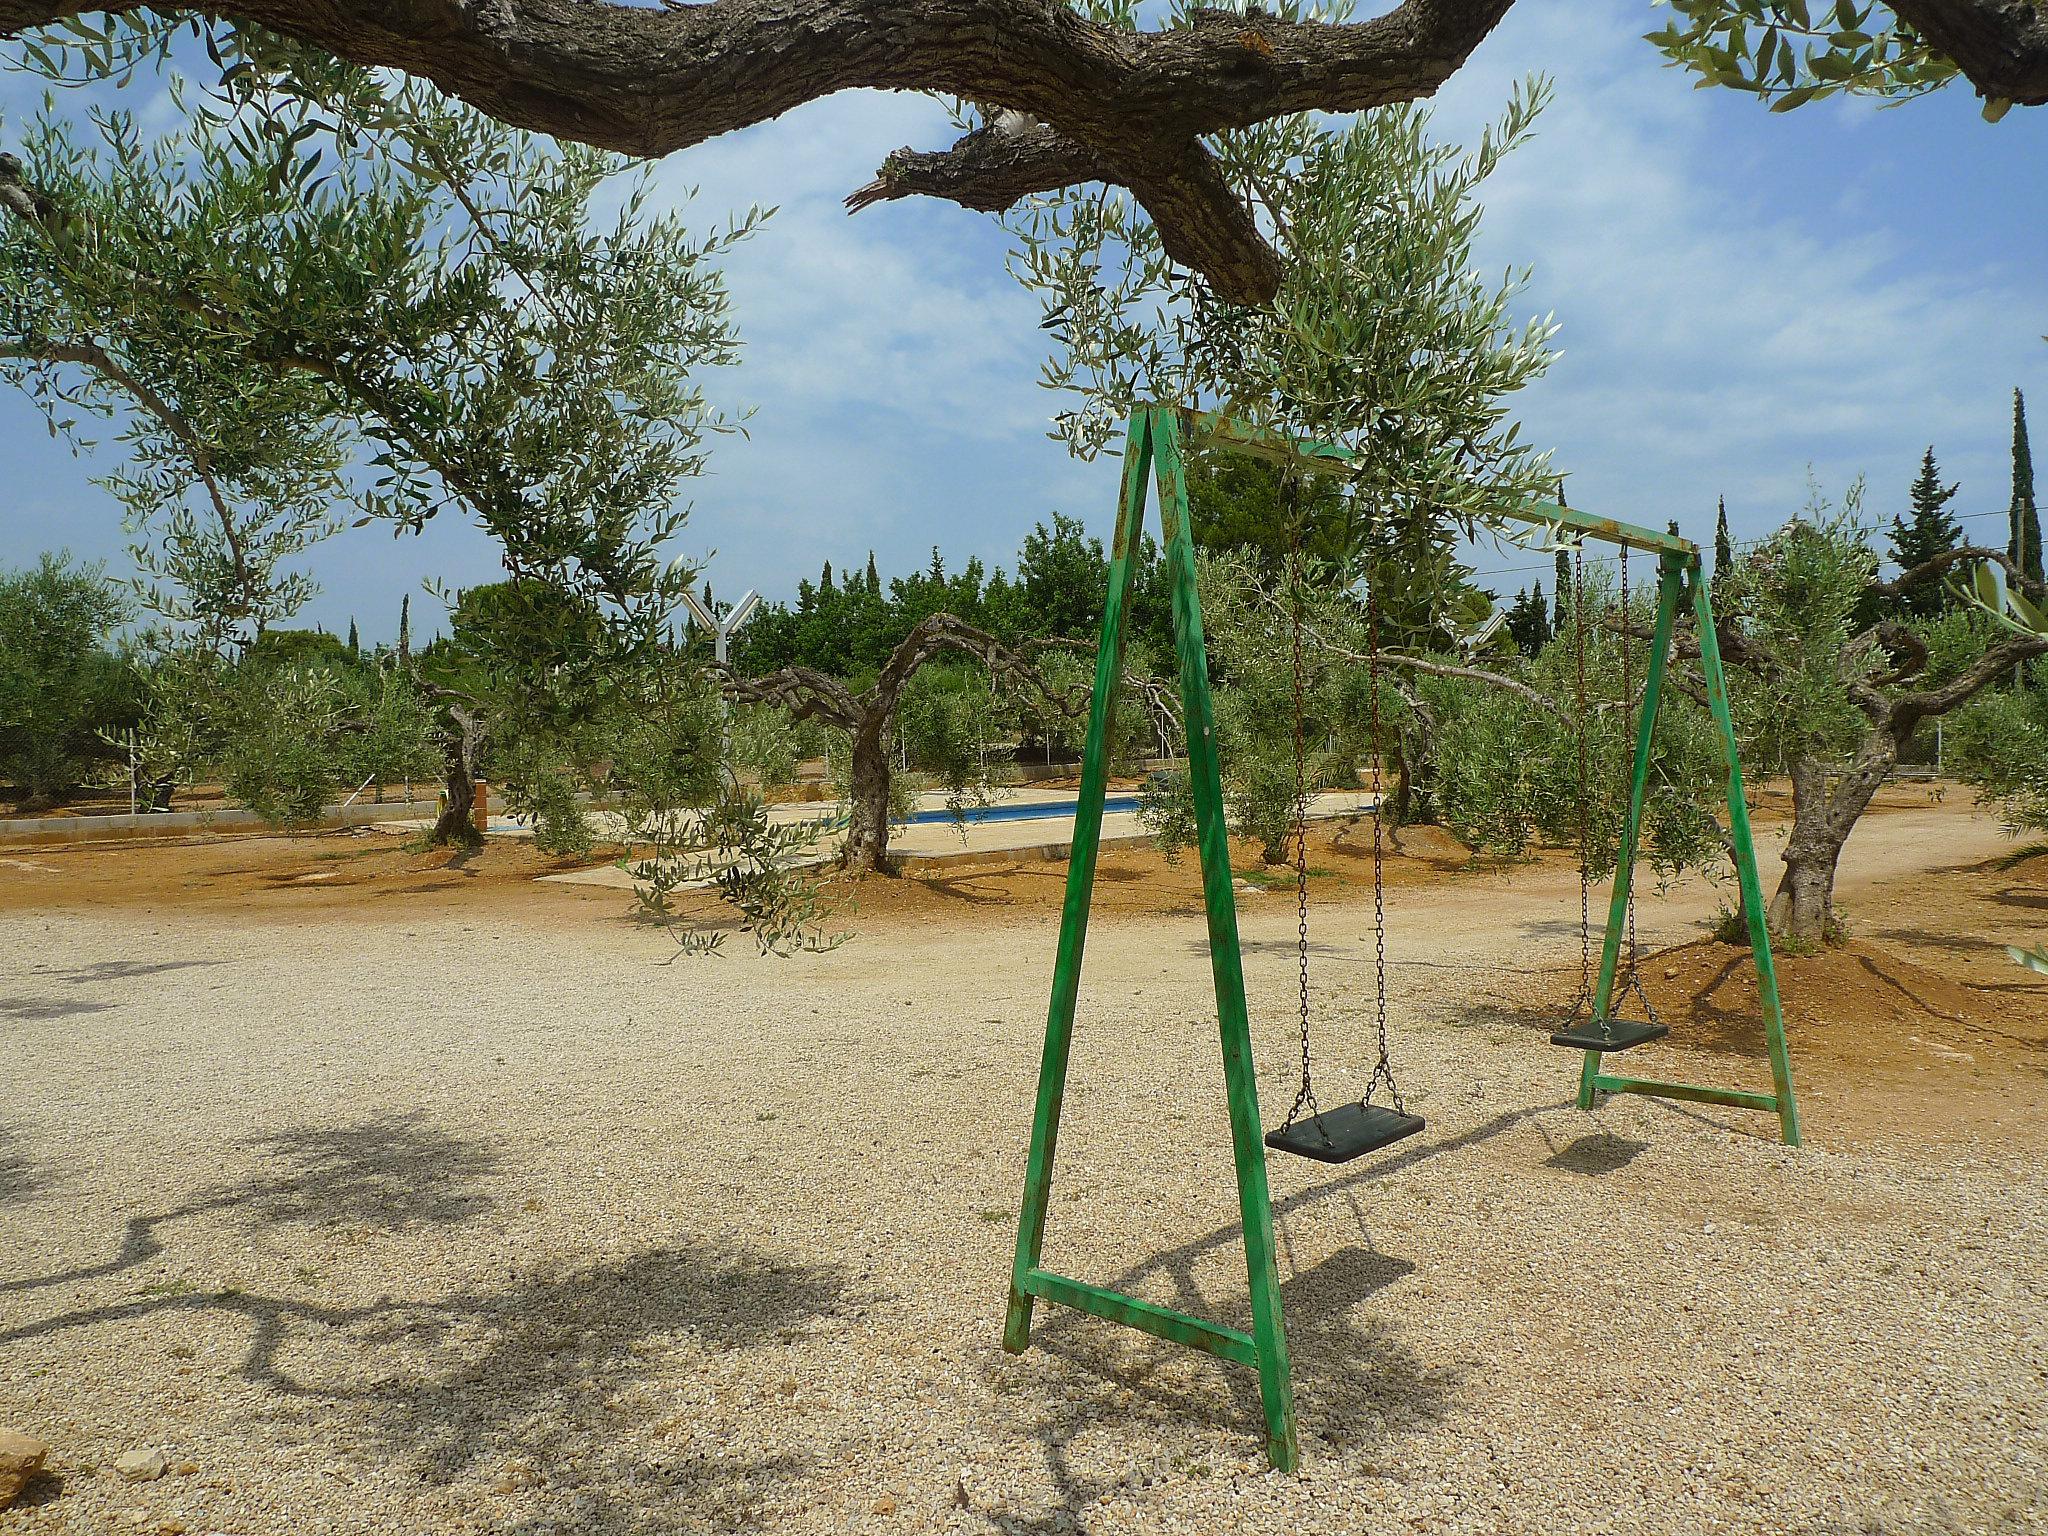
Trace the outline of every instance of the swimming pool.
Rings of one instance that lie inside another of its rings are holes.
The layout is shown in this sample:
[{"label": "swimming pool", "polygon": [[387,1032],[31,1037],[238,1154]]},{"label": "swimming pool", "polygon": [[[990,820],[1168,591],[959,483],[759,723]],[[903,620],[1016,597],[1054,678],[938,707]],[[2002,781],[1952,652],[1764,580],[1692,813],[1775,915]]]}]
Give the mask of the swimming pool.
[{"label": "swimming pool", "polygon": [[[1076,808],[1073,801],[1000,803],[984,807],[969,807],[964,819],[970,823],[1003,822],[1036,819],[1072,819]],[[907,818],[907,824],[931,824],[954,820],[952,811],[942,807],[918,810]],[[1133,812],[1139,808],[1139,796],[1127,794],[1105,796],[1104,813]]]}]

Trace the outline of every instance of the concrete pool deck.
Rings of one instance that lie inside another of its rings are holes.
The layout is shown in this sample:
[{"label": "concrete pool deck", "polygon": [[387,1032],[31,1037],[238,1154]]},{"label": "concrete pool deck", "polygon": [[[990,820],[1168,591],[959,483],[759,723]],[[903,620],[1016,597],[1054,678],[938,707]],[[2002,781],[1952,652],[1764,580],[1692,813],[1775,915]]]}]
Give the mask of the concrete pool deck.
[{"label": "concrete pool deck", "polygon": [[[900,824],[891,833],[890,849],[908,873],[1002,857],[1061,860],[1071,851],[1071,810],[1042,818],[969,823],[963,827],[948,821]],[[1368,813],[1373,800],[1369,790],[1325,791],[1311,798],[1310,815],[1318,820]],[[538,877],[550,881],[631,889],[634,880],[615,862],[588,868]],[[1148,840],[1137,812],[1109,812],[1103,817],[1103,846],[1129,846]],[[998,792],[996,802],[1073,806],[1078,792],[1027,786]],[[843,814],[843,803],[827,801],[771,806],[770,816],[780,822],[791,823]],[[836,854],[837,832],[828,831],[807,850],[803,863],[813,865],[829,862]],[[531,836],[531,828],[493,818],[492,836]],[[919,809],[944,808],[944,794],[928,793],[919,797]],[[616,818],[598,812],[599,825],[615,837],[620,831]]]}]

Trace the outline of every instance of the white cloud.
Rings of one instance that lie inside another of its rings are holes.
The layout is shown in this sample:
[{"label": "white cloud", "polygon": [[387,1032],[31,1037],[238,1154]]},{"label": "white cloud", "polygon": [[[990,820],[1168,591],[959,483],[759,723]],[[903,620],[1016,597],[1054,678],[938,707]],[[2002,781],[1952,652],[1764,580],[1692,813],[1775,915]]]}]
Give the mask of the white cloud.
[{"label": "white cloud", "polygon": [[[1557,447],[1576,502],[1656,525],[1673,516],[1702,534],[1723,491],[1739,532],[1760,532],[1801,503],[1809,460],[1831,487],[1866,469],[1884,511],[1931,439],[1970,512],[2004,507],[2010,388],[2027,386],[2048,422],[2048,307],[2038,255],[2048,244],[2041,179],[2048,115],[2016,113],[1990,131],[1963,98],[1881,113],[1860,102],[1771,117],[1727,93],[1696,93],[1638,37],[1655,19],[1638,0],[1566,6],[1520,5],[1439,99],[1439,134],[1468,142],[1496,113],[1518,75],[1542,67],[1558,74],[1559,99],[1489,188],[1481,254],[1488,269],[1535,265],[1527,309],[1558,312],[1564,357],[1518,404],[1530,439]],[[876,553],[886,572],[921,565],[935,542],[950,559],[1008,560],[1029,524],[1059,507],[1107,534],[1116,490],[1113,465],[1077,466],[1043,434],[1056,400],[1035,384],[1043,347],[1035,305],[1002,271],[1003,241],[989,218],[913,199],[848,216],[840,203],[896,146],[940,147],[951,133],[937,105],[911,95],[842,95],[670,158],[656,172],[665,200],[700,187],[691,216],[702,223],[758,200],[781,211],[728,262],[746,360],[714,384],[721,402],[756,405],[751,438],[719,446],[683,540],[692,552],[717,548],[716,586],[788,593],[798,577]],[[431,557],[462,573],[491,563],[450,529],[433,547],[355,544],[323,570],[322,621],[389,611]],[[68,481],[62,501],[112,521],[78,467],[32,446],[42,427],[19,400],[0,415],[5,440]],[[51,526],[55,515],[0,508],[0,561],[19,561],[50,542],[104,545]]]},{"label": "white cloud", "polygon": [[841,202],[899,145],[942,146],[952,133],[938,106],[917,97],[859,94],[836,97],[677,157],[659,170],[659,184],[670,199],[695,185],[694,216],[704,221],[755,202],[779,208],[756,238],[734,251],[726,265],[746,353],[740,370],[719,382],[724,395],[756,406],[748,440],[720,446],[709,478],[697,489],[687,540],[718,551],[714,585],[785,592],[829,558],[838,566],[874,550],[885,572],[921,566],[935,542],[955,567],[970,555],[1007,563],[1026,529],[1056,506],[1105,524],[1113,512],[1114,472],[1074,465],[1044,436],[1052,400],[1034,383],[1043,353],[1035,303],[1003,273],[1001,236],[988,218],[925,200],[886,203],[849,217]]},{"label": "white cloud", "polygon": [[1912,135],[1951,133],[1960,103],[1922,103],[1880,120],[1867,102],[1775,117],[1726,92],[1696,92],[1625,25],[1590,27],[1584,15],[1522,6],[1447,92],[1436,123],[1447,136],[1469,138],[1497,107],[1519,70],[1541,64],[1558,72],[1558,96],[1530,145],[1510,157],[1487,190],[1482,248],[1496,265],[1535,264],[1528,307],[1558,312],[1563,357],[1519,405],[1531,437],[1557,446],[1577,503],[1654,525],[1675,517],[1694,535],[1710,532],[1716,495],[1726,493],[1737,536],[1764,532],[1803,503],[1808,463],[1830,489],[1867,470],[1874,509],[1889,514],[1930,440],[1950,477],[1964,480],[1966,512],[2005,505],[2005,426],[2013,384],[2048,386],[2048,291],[2006,251],[1950,230],[1949,249],[1930,260],[1896,180],[1899,142]]}]

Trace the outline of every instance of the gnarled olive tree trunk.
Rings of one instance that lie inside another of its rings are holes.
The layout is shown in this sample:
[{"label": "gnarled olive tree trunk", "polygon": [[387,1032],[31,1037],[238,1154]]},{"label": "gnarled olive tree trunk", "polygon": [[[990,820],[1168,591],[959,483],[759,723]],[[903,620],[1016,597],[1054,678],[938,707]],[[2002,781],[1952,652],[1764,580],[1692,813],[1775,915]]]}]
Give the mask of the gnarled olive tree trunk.
[{"label": "gnarled olive tree trunk", "polygon": [[[1866,732],[1845,766],[1836,769],[1819,753],[1800,754],[1791,764],[1794,819],[1784,852],[1785,869],[1765,915],[1773,933],[1803,944],[1827,943],[1842,936],[1833,901],[1840,856],[1853,830],[1900,760],[1901,750],[1922,721],[1950,713],[2011,670],[2048,651],[2048,639],[2013,636],[1987,648],[1970,667],[1939,687],[1894,693],[1887,690],[1901,678],[1920,675],[1928,661],[1925,645],[1900,625],[1878,625],[1872,636],[1896,663],[1889,676],[1853,675],[1843,678],[1846,691],[1869,723]],[[1743,664],[1756,665],[1742,647]]]},{"label": "gnarled olive tree trunk", "polygon": [[1028,660],[1033,651],[1058,642],[1039,641],[1014,650],[986,632],[942,611],[920,620],[896,646],[871,687],[856,695],[845,682],[810,667],[792,666],[749,680],[725,673],[720,680],[727,695],[740,701],[773,704],[788,710],[795,720],[819,719],[850,733],[849,827],[842,855],[843,866],[853,873],[896,873],[888,851],[892,774],[887,745],[904,688],[919,669],[946,651],[961,651],[982,662],[990,671],[1030,687],[1065,710],[1075,709],[1075,701],[1053,691]]},{"label": "gnarled olive tree trunk", "polygon": [[1846,771],[1834,776],[1825,762],[1813,756],[1800,756],[1791,766],[1794,807],[1793,825],[1784,850],[1784,871],[1765,913],[1771,932],[1804,944],[1818,944],[1840,937],[1832,899],[1840,857],[1852,830],[1898,762],[1901,741],[1888,728],[1874,727]]},{"label": "gnarled olive tree trunk", "polygon": [[886,715],[869,714],[853,732],[850,763],[849,823],[842,860],[848,868],[864,872],[895,873],[888,852],[893,775],[887,747],[888,727],[894,716],[893,705]]},{"label": "gnarled olive tree trunk", "polygon": [[483,731],[483,723],[470,709],[450,704],[446,710],[454,726],[444,736],[443,807],[427,839],[428,846],[478,847],[482,839],[473,822],[476,797],[475,762]]}]

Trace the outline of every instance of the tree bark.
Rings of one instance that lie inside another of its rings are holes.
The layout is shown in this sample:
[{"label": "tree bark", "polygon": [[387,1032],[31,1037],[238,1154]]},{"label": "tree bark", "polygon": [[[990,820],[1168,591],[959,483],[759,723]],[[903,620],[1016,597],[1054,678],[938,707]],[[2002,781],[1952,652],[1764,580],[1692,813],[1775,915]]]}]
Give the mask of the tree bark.
[{"label": "tree bark", "polygon": [[858,873],[895,874],[895,866],[888,853],[892,772],[887,746],[887,727],[894,714],[893,707],[867,715],[853,733],[851,756],[850,821],[843,855],[845,867]]},{"label": "tree bark", "polygon": [[1814,945],[1836,941],[1842,935],[1832,902],[1840,857],[1850,834],[1899,761],[1900,737],[1887,727],[1873,727],[1847,770],[1831,783],[1826,764],[1816,756],[1802,755],[1791,766],[1794,807],[1793,827],[1784,852],[1785,870],[1766,910],[1767,924],[1773,933],[1799,944]]},{"label": "tree bark", "polygon": [[[1225,299],[1246,304],[1269,301],[1278,286],[1278,260],[1201,140],[1297,111],[1352,112],[1433,95],[1501,21],[1515,0],[1406,0],[1378,16],[1341,24],[1196,8],[1176,26],[1147,32],[1101,25],[1047,0],[712,0],[659,6],[566,0],[420,0],[366,5],[337,0],[223,0],[205,13],[258,23],[362,65],[410,72],[511,125],[632,155],[658,157],[850,88],[919,91],[983,103],[991,123],[935,156],[899,151],[850,202],[856,206],[912,194],[943,196],[971,208],[1001,208],[1021,196],[1097,180],[1126,185],[1153,217],[1168,253],[1204,274]],[[2048,11],[2029,0],[1892,0],[1892,10],[1951,59],[1985,98],[2037,105],[2048,101]],[[134,12],[134,0],[0,0],[0,36],[11,37],[94,9]]]},{"label": "tree bark", "polygon": [[476,793],[474,773],[475,756],[481,734],[481,725],[472,713],[456,705],[449,710],[456,727],[446,738],[443,777],[444,805],[426,841],[429,847],[477,848],[483,841],[473,822]]}]

